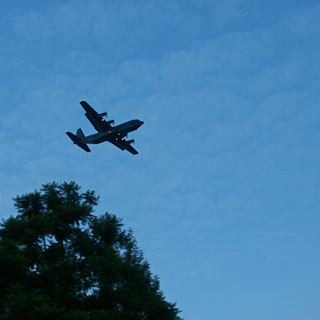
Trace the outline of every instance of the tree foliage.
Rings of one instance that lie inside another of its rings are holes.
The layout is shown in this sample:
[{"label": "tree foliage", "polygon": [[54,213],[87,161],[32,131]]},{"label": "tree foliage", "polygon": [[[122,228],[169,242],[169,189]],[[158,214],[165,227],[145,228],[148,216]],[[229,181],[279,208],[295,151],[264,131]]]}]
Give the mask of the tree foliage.
[{"label": "tree foliage", "polygon": [[138,247],[131,231],[123,229],[121,221],[114,215],[107,213],[99,217],[92,214],[99,198],[91,191],[81,192],[79,185],[72,183],[52,183],[43,185],[41,190],[14,198],[18,214],[3,221],[0,228],[0,319],[15,320],[59,319],[68,320],[103,320],[107,319],[118,320],[163,320],[179,319],[178,311],[175,305],[166,301],[159,287],[159,280],[151,274],[149,266]]}]

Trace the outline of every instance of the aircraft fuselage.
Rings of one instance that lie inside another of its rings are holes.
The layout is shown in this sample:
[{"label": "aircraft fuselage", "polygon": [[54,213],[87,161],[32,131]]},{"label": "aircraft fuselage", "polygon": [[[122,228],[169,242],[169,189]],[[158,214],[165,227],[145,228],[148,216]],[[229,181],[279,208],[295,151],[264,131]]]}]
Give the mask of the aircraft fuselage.
[{"label": "aircraft fuselage", "polygon": [[124,135],[125,135],[130,132],[137,130],[144,122],[140,120],[136,119],[135,120],[131,120],[113,127],[109,130],[105,132],[100,132],[90,135],[86,136],[84,139],[87,144],[99,144],[99,143],[107,141],[111,139],[122,139]]}]

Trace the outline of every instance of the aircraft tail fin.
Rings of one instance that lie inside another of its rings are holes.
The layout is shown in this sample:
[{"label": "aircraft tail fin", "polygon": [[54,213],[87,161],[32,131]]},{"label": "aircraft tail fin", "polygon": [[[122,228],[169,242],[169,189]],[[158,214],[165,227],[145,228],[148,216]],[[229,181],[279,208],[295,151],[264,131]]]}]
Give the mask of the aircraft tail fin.
[{"label": "aircraft tail fin", "polygon": [[[66,133],[68,136],[73,142],[75,144],[87,152],[89,152],[91,151],[87,144],[83,141],[82,137],[78,136],[78,131],[77,131],[77,135],[74,135],[74,134],[70,132],[66,132]],[[81,131],[83,135],[83,133],[81,129],[77,129]]]},{"label": "aircraft tail fin", "polygon": [[85,136],[81,128],[79,128],[76,133],[76,136],[80,138],[85,138]]}]

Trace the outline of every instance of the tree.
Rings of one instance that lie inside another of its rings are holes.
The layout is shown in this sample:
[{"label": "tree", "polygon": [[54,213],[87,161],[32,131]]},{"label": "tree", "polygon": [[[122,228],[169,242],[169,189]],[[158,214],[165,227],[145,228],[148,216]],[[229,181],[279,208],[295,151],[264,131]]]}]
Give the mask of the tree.
[{"label": "tree", "polygon": [[13,320],[19,319],[92,320],[118,319],[125,320],[164,320],[179,319],[179,312],[175,305],[166,301],[159,287],[159,279],[151,274],[149,266],[138,247],[131,231],[124,229],[120,220],[114,215],[107,213],[99,217],[93,214],[98,198],[92,190],[81,193],[80,186],[73,182],[61,184],[51,183],[43,185],[40,190],[14,198],[18,214],[3,221],[0,228],[0,319]]}]

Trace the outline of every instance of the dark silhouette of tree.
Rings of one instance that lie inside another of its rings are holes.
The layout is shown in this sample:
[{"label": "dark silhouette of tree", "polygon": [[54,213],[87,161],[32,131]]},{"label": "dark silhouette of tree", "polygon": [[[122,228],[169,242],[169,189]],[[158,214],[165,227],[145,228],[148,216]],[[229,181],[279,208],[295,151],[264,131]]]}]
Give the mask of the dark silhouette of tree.
[{"label": "dark silhouette of tree", "polygon": [[166,301],[159,287],[158,278],[152,275],[149,267],[137,245],[131,231],[124,230],[121,221],[114,215],[107,213],[99,217],[92,214],[99,198],[91,190],[81,193],[79,185],[72,183],[52,183],[43,185],[41,190],[14,198],[18,214],[3,221],[0,228],[0,319],[15,320],[59,319],[72,320],[105,320],[164,320],[179,319],[179,312],[175,305]]}]

